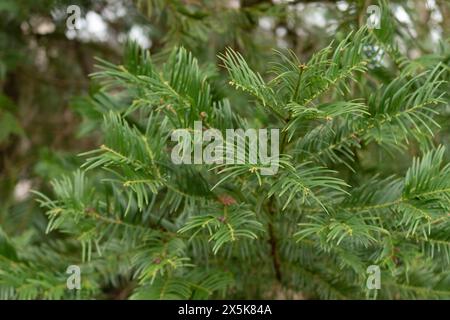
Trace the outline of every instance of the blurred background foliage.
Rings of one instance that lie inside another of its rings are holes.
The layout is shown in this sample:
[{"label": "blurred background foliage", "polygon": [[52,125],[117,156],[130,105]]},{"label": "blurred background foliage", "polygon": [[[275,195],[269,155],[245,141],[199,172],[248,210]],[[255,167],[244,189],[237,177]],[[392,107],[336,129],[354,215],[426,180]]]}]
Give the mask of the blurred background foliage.
[{"label": "blurred background foliage", "polygon": [[[229,46],[241,52],[253,67],[263,72],[268,70],[267,57],[272,55],[272,49],[290,48],[304,61],[335,38],[342,39],[352,31],[365,24],[367,19],[367,8],[372,2],[368,0],[349,1],[317,0],[291,1],[273,0],[73,0],[0,0],[0,245],[2,237],[16,238],[25,242],[45,246],[44,236],[47,220],[30,192],[33,188],[49,193],[49,179],[80,166],[82,159],[76,154],[94,148],[98,143],[99,135],[97,131],[107,102],[99,89],[99,85],[88,78],[95,69],[95,57],[118,63],[121,59],[123,45],[129,37],[151,51],[155,60],[164,59],[173,47],[181,45],[192,51],[202,64],[219,64],[217,55]],[[383,33],[385,43],[395,43],[396,47],[385,48],[397,51],[398,61],[386,60],[374,66],[376,78],[372,79],[374,86],[394,77],[402,70],[402,56],[411,59],[418,70],[434,65],[440,61],[449,66],[450,1],[446,0],[396,0],[388,2],[392,15],[391,34]],[[82,17],[79,31],[66,28],[67,7],[74,4],[81,7]],[[448,109],[439,122],[444,125],[439,142],[448,145],[450,128]],[[367,171],[380,166],[376,157],[363,155],[371,150],[361,150],[361,162]],[[386,174],[403,169],[409,163],[398,158],[394,163],[383,163]],[[126,290],[117,292],[102,288],[106,297],[121,298],[126,297]],[[212,74],[214,81],[226,83],[225,74]],[[248,98],[234,93],[235,105]],[[214,86],[227,95],[228,86]],[[369,90],[370,86],[362,86],[353,90]],[[415,150],[409,150],[411,156]]]}]

